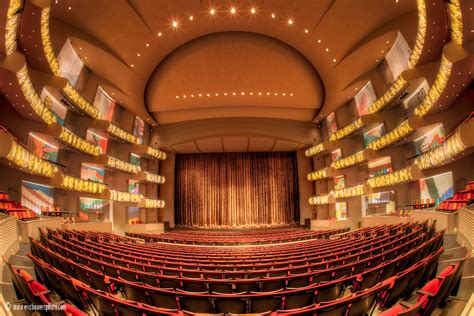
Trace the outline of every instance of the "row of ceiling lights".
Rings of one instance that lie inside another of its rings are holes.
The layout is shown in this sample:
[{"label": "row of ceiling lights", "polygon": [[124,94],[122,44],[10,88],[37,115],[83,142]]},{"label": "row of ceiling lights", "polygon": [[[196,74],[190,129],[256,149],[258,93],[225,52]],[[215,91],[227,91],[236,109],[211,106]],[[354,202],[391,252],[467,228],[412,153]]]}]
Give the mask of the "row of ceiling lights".
[{"label": "row of ceiling lights", "polygon": [[208,97],[215,96],[215,97],[222,96],[243,96],[248,95],[253,96],[254,94],[260,96],[264,95],[269,96],[273,95],[274,96],[280,96],[278,95],[284,96],[288,96],[292,97],[295,95],[292,93],[280,93],[274,92],[276,93],[265,92],[267,93],[260,92],[256,93],[252,92],[245,93],[247,92],[241,92],[239,93],[235,92],[229,93],[225,92],[220,94],[218,93],[211,94],[211,93],[202,94],[202,93],[197,94],[183,95],[176,95],[175,98],[178,99],[182,98],[184,99],[188,97],[192,98],[197,97],[204,97],[204,96]]}]

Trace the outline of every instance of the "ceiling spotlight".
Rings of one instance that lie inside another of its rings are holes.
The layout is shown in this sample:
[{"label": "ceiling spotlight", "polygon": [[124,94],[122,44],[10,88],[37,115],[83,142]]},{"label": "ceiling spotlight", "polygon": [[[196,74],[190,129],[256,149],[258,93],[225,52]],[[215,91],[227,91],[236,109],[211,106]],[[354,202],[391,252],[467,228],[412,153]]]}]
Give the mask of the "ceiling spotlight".
[{"label": "ceiling spotlight", "polygon": [[195,95],[191,94],[191,98],[194,98],[194,96]]},{"label": "ceiling spotlight", "polygon": [[234,92],[231,94],[234,96],[237,94]]},{"label": "ceiling spotlight", "polygon": [[326,48],[325,51],[328,52],[329,52],[329,48]]},{"label": "ceiling spotlight", "polygon": [[251,14],[255,14],[256,13],[256,9],[255,8],[251,8],[250,10]]},{"label": "ceiling spotlight", "polygon": [[137,57],[140,57],[141,56],[140,53],[137,53]]},{"label": "ceiling spotlight", "polygon": [[286,96],[286,93],[282,93],[282,96]]},{"label": "ceiling spotlight", "polygon": [[199,97],[202,97],[202,94],[198,94]]},{"label": "ceiling spotlight", "polygon": [[245,95],[245,92],[241,92],[241,95]]},{"label": "ceiling spotlight", "polygon": [[236,14],[237,11],[235,7],[231,7],[230,12],[232,14]]},{"label": "ceiling spotlight", "polygon": [[219,96],[219,94],[217,93],[215,93],[215,96]]},{"label": "ceiling spotlight", "polygon": [[210,97],[210,94],[208,92],[207,97]]},{"label": "ceiling spotlight", "polygon": [[253,95],[253,92],[248,93],[251,95]]},{"label": "ceiling spotlight", "polygon": [[132,69],[134,66],[134,64],[131,64]]},{"label": "ceiling spotlight", "polygon": [[195,18],[192,16],[193,15],[189,16],[189,20],[191,21]]},{"label": "ceiling spotlight", "polygon": [[160,38],[162,36],[162,32],[158,32],[157,36],[158,35]]},{"label": "ceiling spotlight", "polygon": [[216,11],[214,8],[211,8],[209,11],[209,12],[211,15],[215,15]]},{"label": "ceiling spotlight", "polygon": [[184,95],[183,94],[183,98],[186,98],[188,96]]},{"label": "ceiling spotlight", "polygon": [[268,92],[265,94],[268,96],[271,94]]},{"label": "ceiling spotlight", "polygon": [[275,96],[278,96],[278,93],[274,93]]},{"label": "ceiling spotlight", "polygon": [[144,45],[147,47],[151,46],[147,43]]},{"label": "ceiling spotlight", "polygon": [[227,92],[224,92],[224,96],[227,96]]},{"label": "ceiling spotlight", "polygon": [[333,63],[337,62],[336,61],[336,59],[333,59]]},{"label": "ceiling spotlight", "polygon": [[73,8],[70,6],[69,5],[68,10],[71,10]]},{"label": "ceiling spotlight", "polygon": [[290,96],[293,96],[293,93],[291,93]]},{"label": "ceiling spotlight", "polygon": [[79,47],[79,50],[82,50],[82,47]]},{"label": "ceiling spotlight", "polygon": [[260,92],[257,94],[260,96],[263,94]]},{"label": "ceiling spotlight", "polygon": [[179,99],[179,97],[180,96],[176,95],[176,99]]},{"label": "ceiling spotlight", "polygon": [[308,31],[310,30],[306,29],[304,31],[306,34],[310,32]]},{"label": "ceiling spotlight", "polygon": [[289,25],[293,25],[293,20],[291,19],[289,19],[288,22]]},{"label": "ceiling spotlight", "polygon": [[321,39],[318,39],[317,42],[318,44],[321,43]]},{"label": "ceiling spotlight", "polygon": [[172,22],[172,26],[173,28],[177,28],[179,25],[178,21],[174,20]]},{"label": "ceiling spotlight", "polygon": [[271,16],[273,19],[277,17],[276,16],[273,12],[271,15]]}]

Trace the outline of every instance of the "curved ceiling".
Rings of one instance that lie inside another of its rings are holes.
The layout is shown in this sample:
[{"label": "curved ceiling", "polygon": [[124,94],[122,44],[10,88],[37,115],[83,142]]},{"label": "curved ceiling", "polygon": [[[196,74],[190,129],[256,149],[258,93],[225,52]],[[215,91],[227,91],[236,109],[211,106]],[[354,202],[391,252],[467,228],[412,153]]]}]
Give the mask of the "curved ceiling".
[{"label": "curved ceiling", "polygon": [[319,75],[308,61],[298,52],[282,42],[258,34],[239,32],[228,32],[208,35],[189,42],[174,51],[160,63],[150,77],[145,93],[145,100],[148,110],[153,113],[159,124],[165,124],[188,120],[195,120],[222,117],[268,117],[310,121],[322,104],[324,91]]},{"label": "curved ceiling", "polygon": [[[147,83],[157,66],[172,52],[184,44],[208,34],[237,31],[261,34],[282,41],[302,54],[319,74],[324,86],[324,102],[317,117],[325,116],[353,96],[355,87],[347,85],[373,70],[393,43],[397,30],[401,31],[409,43],[413,44],[417,28],[416,11],[416,0],[320,0],[316,1],[300,0],[244,0],[240,1],[210,0],[132,0],[122,1],[96,0],[92,1],[74,0],[53,0],[52,5],[52,17],[50,25],[53,45],[58,52],[65,40],[69,37],[83,60],[96,76],[111,84],[105,87],[123,106],[152,124],[160,120],[160,112],[153,116],[147,109],[145,103],[145,91]],[[257,94],[245,104],[249,110],[259,103]],[[282,87],[280,82],[275,81],[275,86],[268,86],[268,90],[276,91]],[[296,119],[313,121],[317,118],[306,114]],[[191,107],[187,116],[192,117],[198,113]],[[210,90],[218,84],[208,81]],[[153,103],[149,106],[154,111],[159,103]],[[228,107],[221,107],[219,111],[232,110]],[[234,114],[222,113],[227,117]],[[319,106],[314,104],[313,112]],[[207,115],[202,112],[201,119]]]},{"label": "curved ceiling", "polygon": [[[53,47],[57,54],[66,40],[70,39],[76,51],[91,72],[87,86],[81,92],[89,100],[93,99],[98,83],[125,108],[143,119],[166,137],[159,141],[166,150],[177,152],[196,152],[245,150],[296,150],[314,142],[315,124],[351,99],[369,79],[375,82],[374,88],[379,96],[386,88],[378,67],[400,31],[412,47],[417,31],[417,0],[224,0],[132,0],[120,1],[100,0],[40,0],[51,3],[50,33]],[[201,136],[182,139],[183,129]],[[292,129],[301,130],[296,134],[285,132]],[[263,132],[261,126],[272,126]],[[212,133],[198,133],[212,129]],[[32,47],[32,59],[36,51]]]}]

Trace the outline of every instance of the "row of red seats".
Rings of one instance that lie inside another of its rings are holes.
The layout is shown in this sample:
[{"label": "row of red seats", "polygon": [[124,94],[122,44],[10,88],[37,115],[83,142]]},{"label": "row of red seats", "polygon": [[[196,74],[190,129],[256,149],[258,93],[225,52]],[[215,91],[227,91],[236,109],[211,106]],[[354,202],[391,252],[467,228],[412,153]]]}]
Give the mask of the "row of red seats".
[{"label": "row of red seats", "polygon": [[13,267],[3,256],[4,265],[9,272],[18,297],[20,299],[24,300],[33,306],[56,306],[58,310],[54,310],[54,315],[75,316],[86,316],[89,315],[76,307],[64,301],[53,301],[53,295],[45,286],[33,278],[29,273],[24,270]]},{"label": "row of red seats", "polygon": [[330,263],[336,259],[353,260],[363,255],[368,255],[369,252],[376,253],[380,247],[402,239],[406,240],[419,236],[421,232],[421,228],[414,230],[410,233],[401,232],[394,235],[384,235],[360,241],[355,240],[351,241],[334,241],[323,247],[318,245],[319,247],[306,250],[292,252],[288,251],[286,255],[280,256],[263,257],[258,260],[254,257],[246,258],[246,256],[241,256],[235,259],[229,257],[224,260],[219,257],[210,258],[190,257],[181,257],[172,255],[162,252],[157,256],[154,252],[148,253],[145,251],[141,251],[139,256],[136,255],[140,248],[130,249],[130,246],[99,244],[94,245],[94,242],[68,241],[59,239],[53,235],[51,239],[78,252],[87,253],[96,258],[100,257],[127,260],[135,263],[140,262],[151,265],[169,268],[182,268],[195,270],[200,269],[216,270],[218,267],[222,270],[247,270],[248,264],[252,264],[256,269],[267,269],[276,265],[281,266],[287,266],[291,263],[299,266],[303,265],[318,264],[322,262]]},{"label": "row of red seats", "polygon": [[[246,257],[254,255],[258,257],[289,256],[295,251],[303,252],[307,249],[314,250],[316,246],[320,247],[325,245],[329,247],[335,243],[345,244],[348,240],[359,241],[362,237],[355,238],[353,234],[343,234],[343,237],[335,240],[312,240],[301,242],[282,245],[277,245],[245,247],[203,247],[184,245],[152,244],[138,245],[123,245],[114,243],[114,247],[121,247],[127,251],[134,251],[133,256],[137,253],[146,254],[165,254],[169,257],[175,259],[183,258],[210,260],[217,261],[219,256],[225,261],[234,260],[241,261]],[[392,235],[404,231],[410,231],[418,226],[418,224],[408,224],[391,225],[380,228],[371,232],[363,231],[364,236],[371,236]],[[88,233],[64,231],[58,231],[65,240],[75,240],[84,241],[89,239],[92,241],[101,243],[100,246],[104,246],[107,240],[96,238]],[[426,231],[427,224],[426,223],[422,225]],[[237,257],[236,259],[232,259],[232,257]]]},{"label": "row of red seats", "polygon": [[0,192],[0,212],[15,217],[19,220],[30,220],[37,219],[38,215],[33,211],[23,207],[20,202],[11,200],[8,194],[4,192]]},{"label": "row of red seats", "polygon": [[[259,278],[258,282],[265,291],[282,288],[288,283],[290,287],[302,286],[351,274],[356,274],[375,264],[379,264],[385,259],[393,258],[404,251],[411,245],[415,245],[424,241],[423,235],[415,239],[408,235],[404,244],[387,244],[385,251],[380,248],[374,256],[367,252],[365,257],[354,256],[333,261],[332,264],[323,261],[318,264],[300,266],[293,268],[250,271],[242,272],[216,271],[204,271],[162,268],[147,264],[147,272],[143,272],[144,265],[140,270],[140,264],[136,262],[118,261],[108,262],[102,259],[94,259],[89,256],[77,253],[57,245],[63,255],[76,258],[77,261],[97,270],[103,270],[110,276],[121,277],[130,281],[137,281],[137,275],[142,280],[151,281],[155,286],[159,280],[161,287],[181,287],[186,290],[202,291],[206,289],[206,284],[212,284],[209,289],[222,292],[224,287],[231,290],[236,287],[226,287],[230,284],[243,283],[247,285]],[[238,279],[245,275],[248,279]]]},{"label": "row of red seats", "polygon": [[[51,264],[59,264],[62,269],[72,276],[76,276],[82,281],[104,291],[114,292],[114,289],[123,288],[126,299],[146,303],[151,298],[156,306],[168,308],[177,308],[181,310],[191,310],[195,312],[213,312],[211,311],[234,313],[247,312],[262,312],[283,308],[288,309],[302,307],[306,304],[311,305],[321,295],[317,304],[321,305],[320,300],[326,301],[334,293],[338,294],[330,300],[339,300],[343,302],[351,301],[351,307],[355,311],[359,309],[354,306],[361,306],[368,312],[371,308],[363,302],[368,293],[375,296],[396,288],[393,281],[389,281],[373,286],[366,290],[341,299],[339,298],[347,281],[355,281],[357,277],[353,276],[343,279],[326,282],[299,289],[290,289],[268,293],[252,293],[244,295],[222,295],[198,293],[190,293],[140,285],[136,282],[132,282],[108,276],[104,276],[102,272],[94,270],[66,257],[55,253],[33,242],[32,249],[35,256],[41,256]],[[420,257],[424,253],[438,257],[443,250],[435,251],[433,247],[438,247],[442,240],[442,233],[417,247],[405,247],[405,253],[399,258],[384,262],[379,272],[387,270],[395,273],[414,264],[427,263]],[[102,303],[114,311],[114,303],[108,300],[109,294],[98,291],[102,295]],[[105,307],[95,302],[91,302],[100,309]],[[334,301],[329,303],[338,304],[342,303]],[[371,297],[370,307],[374,301]],[[385,277],[391,276],[384,272]]]},{"label": "row of red seats", "polygon": [[[470,256],[470,252],[467,252],[466,256],[456,263],[450,265],[444,269],[433,279],[427,283],[417,292],[418,296],[416,302],[412,304],[402,300],[401,302],[379,314],[379,316],[417,315],[430,315],[439,304],[444,302],[450,294],[455,294],[459,285],[464,265]],[[408,282],[403,280],[399,281],[402,287]],[[413,277],[417,277],[417,273],[415,273]]]},{"label": "row of red seats", "polygon": [[140,238],[150,242],[158,242],[179,243],[201,245],[208,245],[212,244],[217,245],[257,244],[263,244],[283,242],[288,242],[298,240],[303,240],[317,238],[329,238],[329,236],[349,230],[345,229],[328,231],[313,231],[302,229],[284,229],[276,234],[272,229],[264,233],[246,232],[233,233],[223,232],[214,232],[210,233],[203,231],[197,233],[185,230],[169,232],[162,234],[136,233],[127,233],[127,235],[136,238]]},{"label": "row of red seats", "polygon": [[453,197],[444,201],[437,206],[437,211],[449,212],[453,212],[457,211],[461,207],[466,206],[470,201],[474,200],[474,182],[469,182],[466,186],[464,190],[459,191],[455,193]]}]

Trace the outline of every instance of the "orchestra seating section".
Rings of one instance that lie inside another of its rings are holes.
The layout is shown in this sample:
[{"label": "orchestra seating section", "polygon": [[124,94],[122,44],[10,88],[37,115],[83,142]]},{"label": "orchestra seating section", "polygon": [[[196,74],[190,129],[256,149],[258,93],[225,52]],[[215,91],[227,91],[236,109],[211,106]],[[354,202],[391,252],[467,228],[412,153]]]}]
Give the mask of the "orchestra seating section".
[{"label": "orchestra seating section", "polygon": [[[15,267],[9,267],[19,297],[31,303],[51,301],[51,292],[55,292],[71,315],[85,315],[81,311],[92,312],[96,315],[191,315],[196,313],[280,315],[356,315],[369,314],[375,311],[390,315],[414,309],[421,315],[427,315],[441,302],[457,289],[465,259],[451,265],[436,276],[439,257],[444,250],[443,243],[444,231],[436,232],[434,225],[411,223],[368,228],[285,243],[239,247],[233,246],[212,246],[172,244],[159,242],[146,243],[142,240],[113,234],[59,230],[41,231],[39,240],[31,239],[31,252],[26,255],[32,260],[37,279],[33,281],[31,277]],[[416,305],[409,305],[402,300],[410,297],[413,292],[418,299]],[[196,241],[194,234],[189,234],[190,241]]]},{"label": "orchestra seating section", "polygon": [[[204,245],[218,245],[259,244],[277,243],[311,239],[325,238],[348,231],[350,229],[339,229],[323,231],[313,231],[300,228],[282,228],[274,230],[236,231],[219,231],[177,230],[163,234],[131,233],[126,233],[127,236],[143,239],[148,242],[161,242],[187,244]],[[277,237],[274,233],[278,233]]]},{"label": "orchestra seating section", "polygon": [[464,190],[459,191],[455,193],[453,197],[444,201],[437,206],[437,211],[448,212],[453,212],[457,211],[461,207],[465,206],[470,203],[474,200],[474,182],[469,182],[466,186]]},{"label": "orchestra seating section", "polygon": [[0,212],[15,217],[19,220],[25,221],[28,220],[37,219],[39,215],[33,211],[22,206],[20,202],[11,200],[8,194],[4,192],[0,192]]}]

